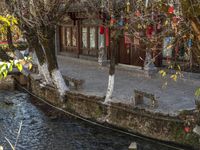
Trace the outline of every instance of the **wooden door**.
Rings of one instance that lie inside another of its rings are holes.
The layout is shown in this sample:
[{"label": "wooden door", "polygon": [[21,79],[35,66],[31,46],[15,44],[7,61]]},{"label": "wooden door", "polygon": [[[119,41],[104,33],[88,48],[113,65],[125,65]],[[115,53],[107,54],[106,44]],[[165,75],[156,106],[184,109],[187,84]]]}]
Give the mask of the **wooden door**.
[{"label": "wooden door", "polygon": [[131,48],[131,44],[125,44],[124,39],[124,37],[122,37],[119,42],[119,63],[126,64],[130,65],[131,61],[130,60]]},{"label": "wooden door", "polygon": [[131,65],[143,67],[144,65],[145,56],[145,52],[140,46],[134,45],[132,46],[131,57]]}]

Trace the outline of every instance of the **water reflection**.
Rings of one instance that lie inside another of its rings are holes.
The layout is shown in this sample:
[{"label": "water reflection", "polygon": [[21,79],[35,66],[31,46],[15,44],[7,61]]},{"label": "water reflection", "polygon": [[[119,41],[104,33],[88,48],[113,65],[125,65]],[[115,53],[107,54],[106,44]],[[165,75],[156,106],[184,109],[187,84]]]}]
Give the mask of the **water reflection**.
[{"label": "water reflection", "polygon": [[13,144],[15,141],[20,122],[23,121],[23,124],[21,133],[17,147],[17,150],[127,150],[131,142],[136,141],[139,146],[138,150],[174,150],[173,148],[165,147],[161,145],[154,143],[135,138],[122,134],[117,133],[103,128],[97,127],[75,119],[57,112],[43,104],[35,100],[31,99],[29,95],[16,91],[12,92],[6,91],[1,91],[0,94],[0,143],[4,146],[5,150],[10,150],[9,146],[5,139],[6,136]]}]

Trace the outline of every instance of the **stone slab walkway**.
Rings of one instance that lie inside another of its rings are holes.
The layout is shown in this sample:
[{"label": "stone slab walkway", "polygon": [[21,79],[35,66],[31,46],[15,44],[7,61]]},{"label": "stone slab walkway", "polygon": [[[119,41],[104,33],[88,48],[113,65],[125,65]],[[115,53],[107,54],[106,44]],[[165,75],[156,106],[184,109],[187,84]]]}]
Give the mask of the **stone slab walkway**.
[{"label": "stone slab walkway", "polygon": [[[133,100],[134,94],[134,90],[136,89],[151,93],[155,95],[158,100],[159,107],[155,109],[146,107],[145,109],[150,110],[148,111],[158,112],[171,115],[172,116],[177,115],[180,111],[185,110],[191,110],[195,108],[194,92],[200,85],[200,79],[192,80],[188,78],[180,79],[176,82],[171,80],[168,77],[167,81],[168,85],[164,87],[165,80],[158,74],[152,79],[148,78],[143,75],[142,71],[138,72],[139,71],[131,71],[117,67],[116,71],[115,86],[112,101],[126,103],[131,104]],[[107,87],[108,77],[108,67],[100,67],[97,62],[84,60],[80,59],[72,58],[65,56],[58,55],[58,60],[59,66],[63,75],[66,75],[75,78],[84,80],[83,88],[78,91],[85,94],[101,96],[105,96]]]}]

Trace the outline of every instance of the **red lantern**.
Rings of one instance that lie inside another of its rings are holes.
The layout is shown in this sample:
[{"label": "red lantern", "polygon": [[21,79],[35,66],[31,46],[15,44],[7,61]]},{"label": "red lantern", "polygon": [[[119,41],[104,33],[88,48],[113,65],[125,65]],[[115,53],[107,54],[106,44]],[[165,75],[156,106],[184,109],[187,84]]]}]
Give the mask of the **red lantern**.
[{"label": "red lantern", "polygon": [[135,13],[136,16],[139,17],[141,16],[141,14],[139,10],[138,9]]},{"label": "red lantern", "polygon": [[149,38],[151,38],[153,34],[154,30],[153,26],[151,25],[150,24],[147,28],[146,32],[146,36]]},{"label": "red lantern", "polygon": [[187,134],[188,133],[190,132],[190,127],[185,127],[184,130]]},{"label": "red lantern", "polygon": [[104,34],[104,26],[102,24],[100,27],[100,33],[101,35]]},{"label": "red lantern", "polygon": [[116,21],[113,14],[112,16],[111,14],[110,25],[113,26],[116,22]]},{"label": "red lantern", "polygon": [[179,21],[177,16],[174,16],[172,19],[173,23],[178,23],[178,21]]},{"label": "red lantern", "polygon": [[110,41],[109,32],[109,28],[106,28],[106,45],[108,48]]},{"label": "red lantern", "polygon": [[174,12],[174,6],[170,6],[168,10],[168,13],[173,14]]}]

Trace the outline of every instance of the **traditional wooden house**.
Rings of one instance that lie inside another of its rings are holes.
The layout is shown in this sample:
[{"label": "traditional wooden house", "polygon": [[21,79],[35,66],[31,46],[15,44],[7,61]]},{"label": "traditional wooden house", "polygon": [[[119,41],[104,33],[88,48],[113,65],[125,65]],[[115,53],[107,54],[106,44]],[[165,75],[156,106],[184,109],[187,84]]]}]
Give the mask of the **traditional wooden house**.
[{"label": "traditional wooden house", "polygon": [[[110,59],[111,48],[110,45],[111,40],[110,39],[111,33],[108,28],[102,28],[103,20],[102,20],[100,11],[101,9],[101,5],[100,1],[92,0],[94,1],[91,6],[87,1],[79,2],[73,4],[68,11],[68,17],[60,24],[58,34],[60,39],[58,53],[59,53],[73,57],[90,59],[102,61],[101,58],[105,61]],[[123,31],[123,36],[121,36],[119,42],[118,40],[119,45],[116,49],[116,63],[129,65],[138,66],[142,68],[144,67],[146,51],[148,47],[139,40],[137,34],[141,34],[137,32],[131,35],[122,28],[118,28]],[[166,64],[169,59],[173,61],[185,62],[189,62],[189,52],[185,50],[182,44],[177,52],[177,49],[168,48],[168,46],[173,39],[169,37],[162,39],[157,39],[157,46],[153,48],[151,54],[153,58],[155,66],[160,67]],[[144,32],[142,34],[152,34],[152,28],[150,25],[147,29],[146,33]],[[126,1],[121,3],[122,9],[131,9],[129,8],[124,8],[128,6],[127,5]],[[160,29],[159,24],[155,27],[158,28],[157,33]],[[129,5],[133,5],[131,2],[127,4]],[[103,47],[103,52],[101,51]],[[112,18],[109,19],[112,21]],[[141,36],[147,36],[143,35]]]},{"label": "traditional wooden house", "polygon": [[[98,60],[99,57],[101,57],[100,50],[103,46],[105,52],[104,59],[109,61],[110,55],[110,32],[108,28],[102,29],[101,24],[102,26],[102,20],[100,17],[99,10],[92,10],[95,8],[101,8],[98,6],[93,6],[99,4],[97,0],[97,3],[90,6],[86,3],[77,3],[72,5],[68,12],[69,18],[66,19],[59,27],[60,44],[59,53],[70,56],[74,57],[83,58],[94,59]],[[137,46],[131,44],[127,35],[124,36],[122,36],[119,42],[119,46],[117,49],[116,63],[139,66],[143,66],[144,62],[145,51],[139,51]]]}]

